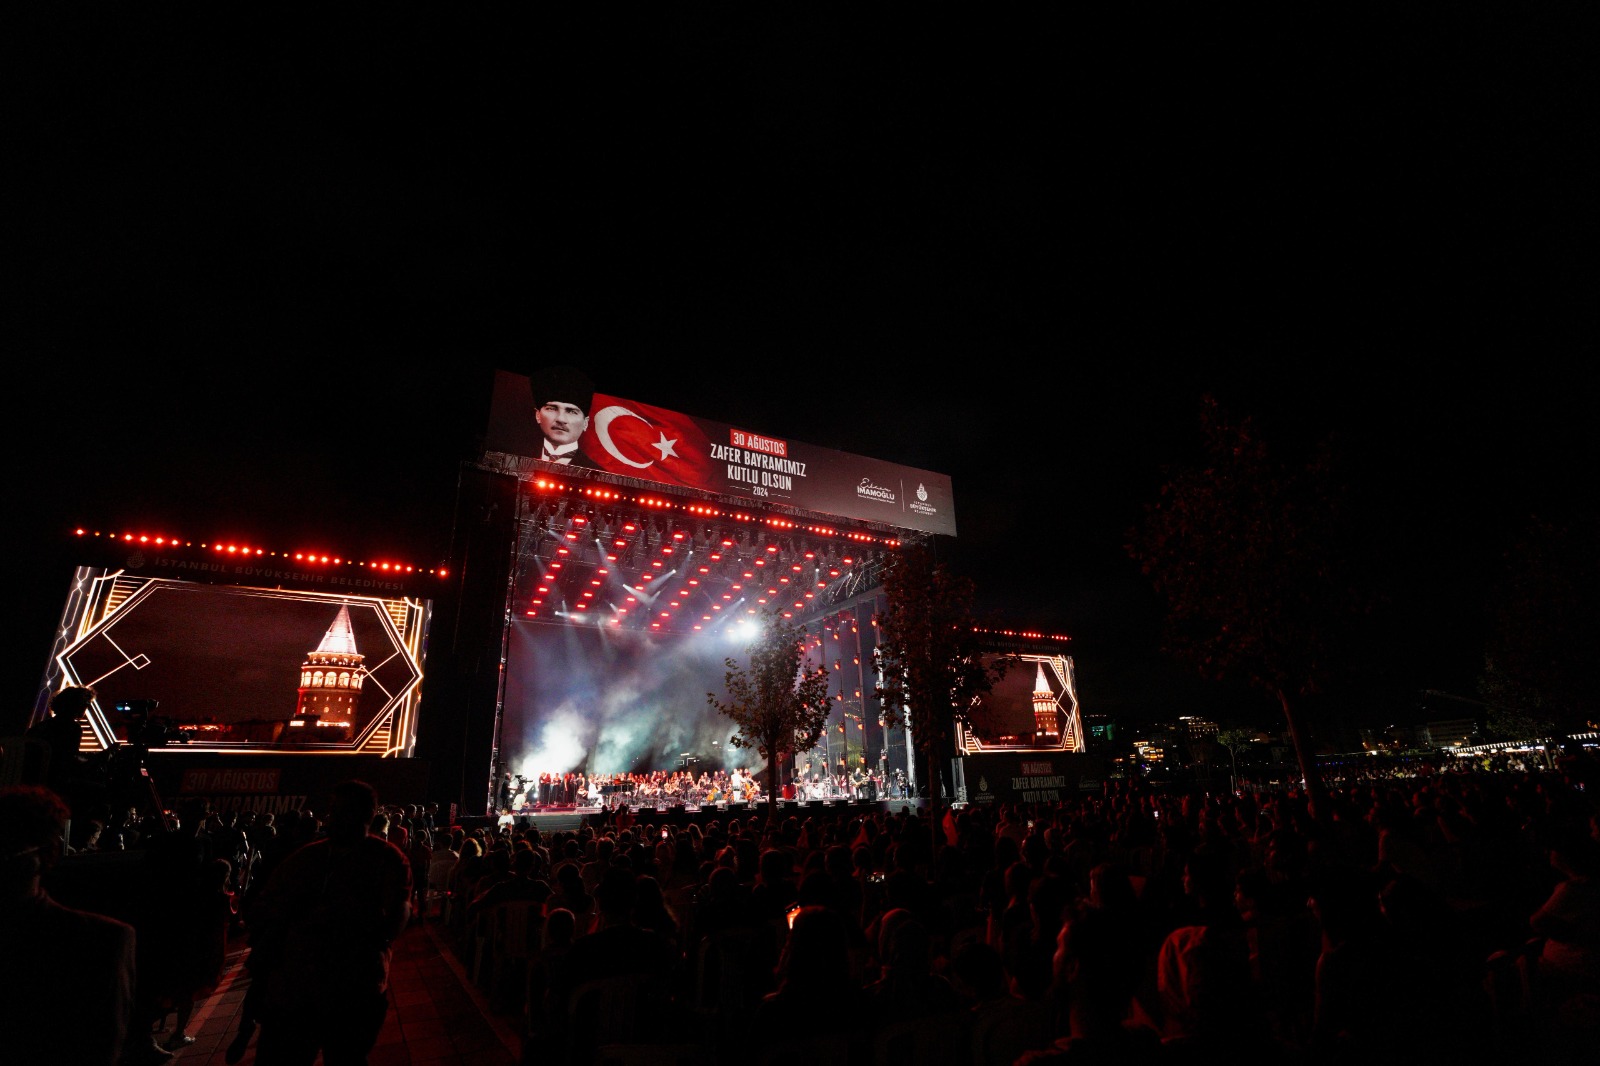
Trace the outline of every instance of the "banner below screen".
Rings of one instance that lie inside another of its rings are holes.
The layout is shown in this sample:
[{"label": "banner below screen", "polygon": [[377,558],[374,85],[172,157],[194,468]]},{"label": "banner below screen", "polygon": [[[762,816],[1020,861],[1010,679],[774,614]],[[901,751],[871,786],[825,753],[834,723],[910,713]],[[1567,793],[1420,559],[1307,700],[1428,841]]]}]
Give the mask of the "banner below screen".
[{"label": "banner below screen", "polygon": [[[950,477],[790,440],[597,392],[593,397],[588,428],[578,445],[589,465],[608,472],[663,484],[787,505],[804,510],[954,537],[956,530]],[[501,371],[497,373],[485,451],[537,458],[543,449],[527,376]]]}]

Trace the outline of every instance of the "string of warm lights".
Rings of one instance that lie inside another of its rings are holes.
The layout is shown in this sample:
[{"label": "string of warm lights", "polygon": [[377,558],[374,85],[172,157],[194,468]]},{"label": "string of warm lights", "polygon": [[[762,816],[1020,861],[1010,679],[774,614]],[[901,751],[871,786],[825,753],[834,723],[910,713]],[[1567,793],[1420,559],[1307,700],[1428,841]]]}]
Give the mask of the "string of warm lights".
[{"label": "string of warm lights", "polygon": [[240,543],[188,539],[183,537],[139,532],[99,532],[80,527],[74,530],[74,536],[158,550],[200,550],[231,558],[263,558],[295,563],[310,567],[351,567],[389,574],[411,574],[444,578],[450,575],[447,567],[421,567],[410,564],[382,560],[372,561],[349,559],[340,555],[309,551],[281,551]]},{"label": "string of warm lights", "polygon": [[988,636],[1035,641],[1067,642],[1073,639],[1068,635],[1056,635],[1028,630],[995,629],[982,627],[974,627],[973,632],[979,634]]}]

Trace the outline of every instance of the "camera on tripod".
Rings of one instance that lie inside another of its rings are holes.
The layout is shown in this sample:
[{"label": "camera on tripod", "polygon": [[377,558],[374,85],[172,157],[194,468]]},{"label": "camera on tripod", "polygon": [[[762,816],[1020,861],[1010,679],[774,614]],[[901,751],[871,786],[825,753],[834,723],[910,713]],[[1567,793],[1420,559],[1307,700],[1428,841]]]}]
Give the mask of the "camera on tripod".
[{"label": "camera on tripod", "polygon": [[117,701],[113,706],[117,714],[127,719],[127,740],[137,747],[152,748],[162,747],[174,743],[187,743],[190,739],[171,719],[153,716],[160,702],[151,698]]}]

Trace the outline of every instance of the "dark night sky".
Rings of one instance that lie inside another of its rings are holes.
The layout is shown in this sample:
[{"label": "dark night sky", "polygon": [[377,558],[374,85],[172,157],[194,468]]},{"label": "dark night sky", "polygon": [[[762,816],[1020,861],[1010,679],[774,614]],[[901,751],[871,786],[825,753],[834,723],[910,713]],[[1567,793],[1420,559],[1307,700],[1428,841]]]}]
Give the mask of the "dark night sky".
[{"label": "dark night sky", "polygon": [[8,390],[11,558],[20,584],[9,703],[28,703],[68,574],[44,564],[72,524],[157,528],[438,562],[449,553],[457,471],[485,427],[492,370],[582,365],[604,391],[790,438],[951,474],[959,528],[951,561],[977,581],[982,605],[1024,626],[1072,634],[1085,709],[1142,718],[1238,705],[1160,658],[1154,604],[1120,545],[1168,465],[1193,458],[1200,396],[1209,390],[1290,447],[1338,430],[1352,449],[1367,520],[1391,539],[1394,605],[1374,625],[1374,647],[1414,646],[1384,679],[1396,690],[1465,690],[1481,657],[1481,596],[1510,538],[1531,515],[1592,510],[1597,150],[1586,32],[1546,10],[1457,23],[1295,26],[1076,25],[918,12],[918,25],[831,24],[813,13],[714,22],[709,13],[599,26],[406,21],[285,34],[120,11],[43,31],[10,73],[7,347],[21,386]]}]

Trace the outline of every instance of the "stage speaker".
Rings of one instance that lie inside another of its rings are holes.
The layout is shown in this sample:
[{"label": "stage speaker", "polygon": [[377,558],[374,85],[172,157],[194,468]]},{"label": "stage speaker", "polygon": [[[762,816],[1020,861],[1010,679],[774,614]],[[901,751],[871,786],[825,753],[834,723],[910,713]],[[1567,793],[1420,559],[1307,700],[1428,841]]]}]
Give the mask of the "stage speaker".
[{"label": "stage speaker", "polygon": [[795,810],[799,805],[798,800],[788,799],[781,800],[781,806],[783,810]]},{"label": "stage speaker", "polygon": [[838,807],[845,807],[849,805],[851,801],[844,798],[838,798],[833,801],[833,806]]},{"label": "stage speaker", "polygon": [[806,807],[822,807],[824,804],[824,800],[814,799],[806,800]]}]

